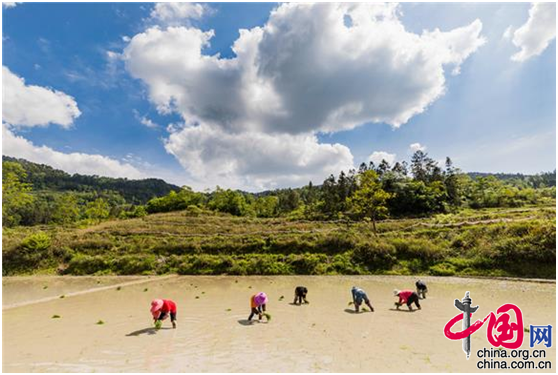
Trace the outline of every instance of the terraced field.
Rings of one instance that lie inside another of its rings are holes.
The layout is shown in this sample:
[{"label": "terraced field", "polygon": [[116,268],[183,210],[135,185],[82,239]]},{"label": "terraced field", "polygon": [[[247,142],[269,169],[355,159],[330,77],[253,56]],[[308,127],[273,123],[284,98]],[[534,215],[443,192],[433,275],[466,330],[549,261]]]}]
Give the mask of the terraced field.
[{"label": "terraced field", "polygon": [[378,232],[374,233],[369,223],[342,221],[291,221],[284,219],[261,219],[185,211],[152,215],[139,219],[110,221],[86,228],[70,227],[39,227],[3,229],[3,275],[38,273],[83,275],[94,274],[135,275],[140,274],[228,274],[232,275],[327,274],[423,274],[443,276],[505,276],[555,278],[556,248],[556,211],[554,205],[508,209],[464,210],[454,214],[437,215],[429,218],[386,220],[378,223]]}]

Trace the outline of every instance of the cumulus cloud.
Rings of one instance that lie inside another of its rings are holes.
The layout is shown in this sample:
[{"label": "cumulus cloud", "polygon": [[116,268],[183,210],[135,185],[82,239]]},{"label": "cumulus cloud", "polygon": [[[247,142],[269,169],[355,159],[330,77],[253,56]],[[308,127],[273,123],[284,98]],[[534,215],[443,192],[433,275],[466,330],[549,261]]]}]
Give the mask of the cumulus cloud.
[{"label": "cumulus cloud", "polygon": [[19,2],[2,2],[2,7],[6,9],[15,7],[18,3]]},{"label": "cumulus cloud", "polygon": [[392,154],[385,151],[375,151],[369,156],[368,160],[373,162],[373,163],[377,165],[381,163],[383,159],[384,160],[390,164],[390,165],[394,163],[396,158],[396,154]]},{"label": "cumulus cloud", "polygon": [[14,127],[48,126],[50,124],[58,124],[65,128],[71,127],[74,119],[81,114],[73,98],[62,92],[38,86],[26,85],[24,80],[3,67],[3,112],[2,135],[2,154],[52,166],[70,173],[75,173],[113,177],[143,178],[142,173],[131,165],[100,155],[80,153],[62,153],[46,146],[37,146],[25,138],[14,133]]},{"label": "cumulus cloud", "polygon": [[409,150],[413,153],[420,150],[421,151],[426,151],[427,147],[422,145],[419,143],[413,143],[409,145]]},{"label": "cumulus cloud", "polygon": [[111,177],[127,177],[133,179],[138,179],[144,177],[142,173],[130,164],[122,163],[116,160],[100,155],[80,153],[64,153],[57,151],[45,146],[37,146],[28,140],[13,133],[6,124],[2,124],[2,154],[5,155],[25,159],[33,162],[50,165],[55,168],[63,170],[69,173],[76,173],[90,175],[97,175]]},{"label": "cumulus cloud", "polygon": [[72,124],[75,118],[79,117],[81,113],[74,98],[62,92],[48,88],[32,85],[26,85],[24,79],[19,77],[11,72],[7,67],[2,66],[3,90],[3,121],[16,126],[28,127],[37,126],[46,126],[50,124],[57,124],[65,128],[69,128]]},{"label": "cumulus cloud", "polygon": [[[212,30],[204,31],[191,27],[152,27],[134,36],[123,52],[123,58],[130,73],[147,84],[150,99],[161,113],[180,113],[186,126],[170,136],[166,149],[177,137],[185,138],[195,132],[230,141],[236,144],[257,140],[266,144],[274,136],[288,141],[280,146],[284,154],[297,145],[308,144],[320,152],[310,154],[322,163],[317,169],[324,171],[339,161],[321,157],[322,150],[340,150],[341,145],[319,144],[315,134],[351,129],[366,123],[384,123],[399,127],[415,115],[422,112],[445,92],[445,69],[458,75],[460,65],[485,42],[480,33],[483,25],[477,20],[468,25],[445,32],[438,30],[426,31],[419,35],[407,31],[401,22],[397,4],[282,4],[273,11],[265,25],[248,30],[240,30],[240,35],[232,47],[236,57],[228,59],[202,53],[214,35]],[[189,143],[179,143],[184,147],[193,147],[199,158],[187,159],[190,150],[169,149],[185,167],[200,178],[210,174],[213,152],[211,143],[203,143],[207,149]],[[238,179],[261,181],[261,170],[244,159],[249,156],[265,160],[280,154],[271,152],[268,148],[245,143],[243,148],[252,148],[254,152],[249,155],[242,152],[229,153],[230,163],[242,166],[243,175]],[[296,179],[301,169],[284,170],[276,178]],[[343,163],[351,159],[349,150],[345,148]],[[298,150],[294,155],[310,155]],[[235,173],[228,169],[227,177]]]},{"label": "cumulus cloud", "polygon": [[532,57],[540,55],[556,37],[556,3],[533,3],[529,11],[529,17],[526,23],[514,32],[512,41],[514,45],[521,49],[515,54],[510,58],[514,61],[522,62]]},{"label": "cumulus cloud", "polygon": [[200,183],[209,186],[220,184],[229,187],[256,190],[292,185],[302,185],[312,181],[321,181],[322,177],[353,167],[353,158],[349,148],[339,144],[320,144],[314,135],[293,135],[287,134],[273,135],[260,132],[227,133],[204,124],[197,126],[188,126],[170,135],[165,144],[166,150],[177,158],[183,167]]},{"label": "cumulus cloud", "polygon": [[185,3],[175,2],[171,3],[165,2],[167,3],[157,3],[151,12],[150,16],[152,20],[158,21],[167,25],[179,25],[187,23],[190,20],[198,20],[209,13],[211,13],[211,8],[206,5],[194,3]]}]

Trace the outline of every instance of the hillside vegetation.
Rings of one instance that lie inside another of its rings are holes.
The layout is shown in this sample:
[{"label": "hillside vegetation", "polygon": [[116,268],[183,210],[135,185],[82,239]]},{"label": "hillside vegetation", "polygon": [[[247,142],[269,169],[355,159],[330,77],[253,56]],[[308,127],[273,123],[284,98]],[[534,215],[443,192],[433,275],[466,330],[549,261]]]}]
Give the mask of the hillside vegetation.
[{"label": "hillside vegetation", "polygon": [[[422,151],[417,151],[409,162],[363,164],[357,169],[330,176],[319,186],[309,185],[300,188],[251,193],[217,187],[214,191],[197,192],[186,186],[176,190],[172,186],[156,180],[136,181],[69,175],[51,168],[23,161],[3,161],[3,274],[52,273],[80,275],[91,274],[232,274],[236,275],[317,274],[414,274],[512,276],[554,278],[556,255],[555,171],[531,176],[513,175],[471,177],[463,173],[447,158],[444,168]],[[67,182],[70,190],[64,190]]]},{"label": "hillside vegetation", "polygon": [[155,214],[133,219],[110,221],[84,228],[72,226],[47,226],[4,228],[3,243],[3,274],[50,273],[79,275],[94,274],[229,274],[233,275],[324,274],[404,274],[512,276],[522,277],[555,278],[556,248],[556,213],[554,204],[516,208],[465,209],[453,214],[440,214],[425,218],[377,221],[375,234],[371,222],[289,220],[285,218],[266,218],[240,217],[203,210],[194,207],[178,212]]},{"label": "hillside vegetation", "polygon": [[62,171],[20,159],[3,158],[3,226],[8,227],[52,224],[63,225],[71,224],[86,225],[114,218],[137,218],[156,213],[180,211],[192,206],[200,209],[246,217],[270,218],[283,217],[308,220],[371,220],[373,225],[378,220],[387,218],[426,217],[434,214],[454,212],[463,208],[489,208],[549,204],[556,198],[556,171],[527,176],[519,174],[509,175],[499,174],[495,176],[478,174],[474,179],[463,173],[447,158],[444,168],[422,151],[417,151],[408,164],[405,160],[391,165],[384,160],[378,165],[362,163],[357,170],[341,171],[337,178],[331,175],[316,187],[310,183],[303,187],[251,193],[217,187],[212,191],[197,192],[186,186],[179,188],[156,179],[140,180],[115,179],[96,176],[69,175]]}]

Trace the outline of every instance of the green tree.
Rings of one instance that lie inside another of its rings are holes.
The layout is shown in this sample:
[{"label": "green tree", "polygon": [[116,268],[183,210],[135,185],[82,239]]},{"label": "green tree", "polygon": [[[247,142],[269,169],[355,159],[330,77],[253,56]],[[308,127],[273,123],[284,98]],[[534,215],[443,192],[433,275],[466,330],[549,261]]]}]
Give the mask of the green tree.
[{"label": "green tree", "polygon": [[69,192],[61,195],[55,200],[52,214],[51,219],[54,223],[65,224],[74,222],[79,219],[80,211],[77,195],[74,193]]},{"label": "green tree", "polygon": [[295,190],[289,188],[285,190],[281,190],[278,195],[279,200],[278,201],[278,209],[280,213],[288,213],[298,208],[300,203],[300,197],[299,193]]},{"label": "green tree", "polygon": [[87,204],[85,212],[85,216],[89,219],[96,221],[100,221],[108,218],[110,211],[110,207],[104,198],[99,198],[94,201]]},{"label": "green tree", "polygon": [[455,206],[460,206],[461,202],[461,196],[459,174],[459,170],[454,167],[452,161],[449,157],[446,157],[446,167],[444,175],[444,181],[445,187],[450,205]]},{"label": "green tree", "polygon": [[25,170],[20,164],[13,162],[2,162],[2,207],[3,225],[7,226],[11,226],[19,224],[21,216],[18,211],[28,205],[33,201],[30,184],[24,182],[27,176]]},{"label": "green tree", "polygon": [[254,202],[254,210],[257,217],[261,217],[268,218],[275,216],[277,212],[277,208],[279,199],[275,196],[269,196],[265,197],[258,197]]},{"label": "green tree", "polygon": [[189,186],[183,186],[179,192],[171,191],[168,195],[161,197],[149,200],[146,207],[147,212],[151,213],[166,212],[185,210],[190,205],[201,206],[205,201],[205,197],[203,193],[194,192]]},{"label": "green tree", "polygon": [[372,170],[368,170],[358,176],[358,188],[351,197],[347,198],[347,203],[356,214],[372,220],[374,233],[376,233],[376,220],[380,218],[385,217],[388,213],[388,209],[386,205],[387,200],[391,198],[392,194],[385,192],[382,188],[376,172]]},{"label": "green tree", "polygon": [[229,213],[236,216],[244,216],[250,212],[250,208],[243,194],[237,191],[234,191],[230,189],[225,190],[219,187],[217,187],[215,191],[212,195],[212,197],[208,203],[208,207],[213,210],[226,213]]},{"label": "green tree", "polygon": [[415,180],[422,181],[426,183],[443,180],[442,172],[441,168],[437,164],[437,162],[428,156],[428,154],[418,149],[413,155],[411,161],[411,170]]}]

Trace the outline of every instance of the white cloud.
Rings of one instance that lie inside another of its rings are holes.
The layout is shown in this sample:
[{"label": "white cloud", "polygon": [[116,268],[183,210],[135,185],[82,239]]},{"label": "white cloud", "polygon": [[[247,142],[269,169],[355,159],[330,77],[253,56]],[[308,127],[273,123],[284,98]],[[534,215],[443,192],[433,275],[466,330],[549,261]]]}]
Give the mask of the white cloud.
[{"label": "white cloud", "polygon": [[74,98],[60,91],[38,86],[30,85],[26,85],[24,79],[19,77],[11,72],[7,67],[2,66],[3,90],[3,121],[16,126],[46,126],[50,124],[58,124],[65,128],[69,128],[72,124],[75,118],[79,117],[81,113]]},{"label": "white cloud", "polygon": [[[400,20],[397,4],[299,4],[282,4],[272,12],[265,26],[241,31],[232,48],[236,56],[228,59],[202,54],[215,33],[190,27],[151,28],[134,36],[124,51],[123,58],[130,73],[148,85],[150,99],[161,113],[179,112],[187,126],[181,131],[191,135],[195,126],[201,127],[198,131],[218,139],[235,139],[234,143],[256,139],[265,141],[273,135],[290,140],[311,139],[314,147],[334,148],[341,145],[320,145],[314,136],[318,133],[346,130],[371,122],[389,124],[397,128],[422,111],[445,93],[445,71],[447,67],[456,75],[462,62],[485,42],[480,35],[482,24],[477,20],[466,26],[446,32],[436,30],[419,35],[406,31]],[[205,156],[213,154],[210,143],[205,143],[206,149],[194,148],[199,155],[196,162],[183,156],[192,150],[172,150],[184,167],[200,177],[209,175],[213,160]],[[273,155],[266,147],[255,147],[249,157],[265,159]],[[239,179],[260,181],[257,172],[245,167]],[[249,166],[243,153],[230,154],[230,163]],[[296,169],[283,171],[276,179],[298,179]],[[321,159],[323,164],[318,168],[324,170],[337,161]],[[291,144],[287,142],[280,146],[288,154]],[[230,171],[221,184],[225,185],[232,179]],[[350,27],[345,26],[346,17],[351,18]],[[243,148],[253,148],[253,144],[245,143]],[[184,147],[195,147],[188,142]]]},{"label": "white cloud", "polygon": [[15,134],[4,123],[2,126],[2,154],[5,155],[25,159],[32,162],[50,165],[55,168],[63,170],[69,173],[76,173],[90,175],[97,175],[111,177],[125,177],[133,179],[137,179],[145,177],[141,172],[131,165],[100,155],[80,153],[64,153],[57,151],[45,146],[36,146],[28,140]]},{"label": "white cloud", "polygon": [[159,126],[159,125],[155,123],[150,119],[144,116],[143,116],[139,119],[140,121],[140,123],[149,128],[155,129],[160,127]]},{"label": "white cloud", "polygon": [[20,3],[17,2],[2,2],[2,7],[6,9],[15,7],[15,6]]},{"label": "white cloud", "polygon": [[512,41],[514,45],[522,49],[510,58],[514,61],[522,62],[532,57],[540,55],[547,47],[556,36],[556,3],[533,3],[529,11],[529,18],[526,23],[514,32]]},{"label": "white cloud", "polygon": [[507,27],[503,34],[503,39],[511,39],[513,36],[513,28],[511,25]]},{"label": "white cloud", "polygon": [[187,126],[170,135],[165,145],[166,150],[177,158],[182,165],[196,181],[196,186],[208,187],[217,185],[250,190],[258,190],[285,186],[302,185],[312,181],[321,183],[324,177],[332,173],[336,174],[353,166],[353,158],[348,148],[339,144],[320,144],[314,135],[267,134],[260,132],[228,133],[204,124],[199,126]]},{"label": "white cloud", "polygon": [[391,165],[395,162],[396,156],[396,154],[391,154],[385,151],[375,151],[369,156],[368,160],[373,162],[375,165],[379,165],[383,159]]},{"label": "white cloud", "polygon": [[409,150],[413,153],[414,153],[419,150],[424,152],[427,148],[427,147],[422,145],[419,143],[414,143],[409,145]]},{"label": "white cloud", "polygon": [[164,3],[156,3],[150,15],[151,19],[158,21],[166,25],[181,25],[188,24],[189,20],[198,20],[212,11],[207,5],[195,3],[186,3],[174,2],[172,3],[166,2]]},{"label": "white cloud", "polygon": [[65,128],[71,127],[74,119],[81,114],[73,98],[62,92],[38,86],[26,85],[24,80],[3,67],[3,113],[2,134],[2,154],[52,166],[70,173],[75,173],[113,177],[139,178],[144,177],[140,171],[131,165],[100,155],[80,153],[65,153],[54,150],[46,146],[37,146],[23,137],[15,134],[12,128],[27,126],[47,126],[51,124],[58,124]]},{"label": "white cloud", "polygon": [[145,116],[141,116],[137,110],[135,110],[133,111],[135,119],[138,121],[143,125],[149,128],[154,129],[160,128],[160,126],[156,123],[154,122],[150,119]]},{"label": "white cloud", "polygon": [[107,60],[110,61],[119,60],[121,56],[120,55],[119,53],[113,51],[107,50],[106,53]]}]

